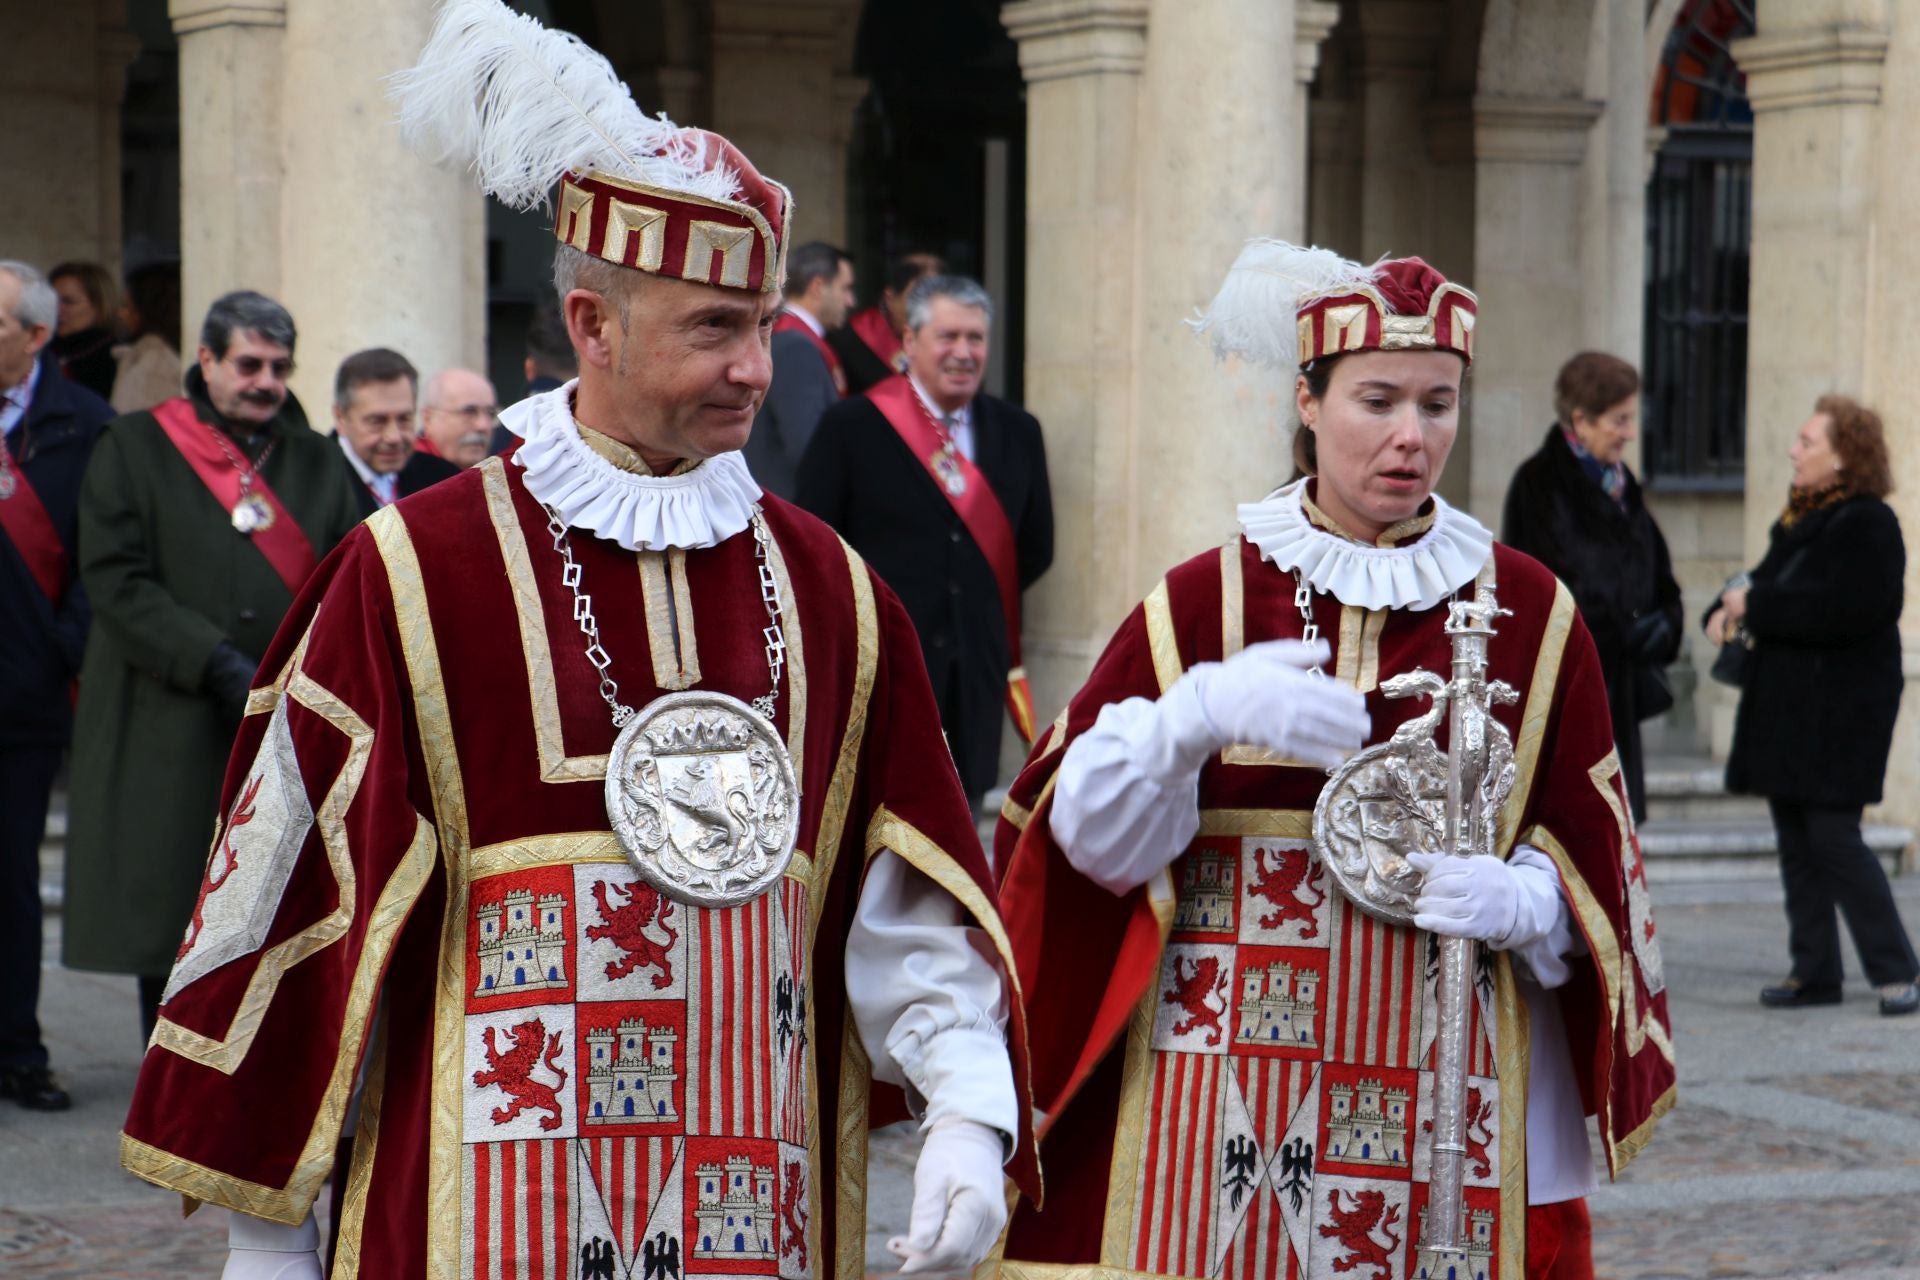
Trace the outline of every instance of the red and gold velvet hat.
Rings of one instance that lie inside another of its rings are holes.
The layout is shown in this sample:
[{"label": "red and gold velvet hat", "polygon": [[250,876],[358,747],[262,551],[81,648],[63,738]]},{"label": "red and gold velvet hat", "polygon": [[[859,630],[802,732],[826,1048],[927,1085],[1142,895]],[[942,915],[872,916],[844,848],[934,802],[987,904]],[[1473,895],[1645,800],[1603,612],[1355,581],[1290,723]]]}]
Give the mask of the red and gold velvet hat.
[{"label": "red and gold velvet hat", "polygon": [[606,59],[568,33],[549,30],[497,0],[450,0],[441,11],[417,65],[394,78],[403,132],[422,151],[472,167],[483,189],[515,208],[545,207],[557,188],[555,238],[594,257],[640,271],[726,288],[778,293],[783,284],[792,201],[786,188],[764,176],[725,138],[643,113]]},{"label": "red and gold velvet hat", "polygon": [[1434,350],[1452,352],[1471,364],[1478,298],[1417,257],[1382,261],[1367,267],[1328,251],[1262,238],[1250,242],[1235,261],[1213,302],[1191,325],[1208,338],[1219,356],[1236,355],[1263,366],[1305,368],[1317,360],[1362,351]]}]

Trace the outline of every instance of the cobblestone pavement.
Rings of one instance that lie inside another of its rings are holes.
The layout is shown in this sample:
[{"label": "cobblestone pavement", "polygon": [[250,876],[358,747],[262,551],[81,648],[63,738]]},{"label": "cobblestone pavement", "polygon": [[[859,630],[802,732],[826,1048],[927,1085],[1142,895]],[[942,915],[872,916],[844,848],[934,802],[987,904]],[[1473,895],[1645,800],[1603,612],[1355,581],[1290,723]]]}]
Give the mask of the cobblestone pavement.
[{"label": "cobblestone pavement", "polygon": [[[1920,1018],[1881,1019],[1870,994],[1857,980],[1843,1005],[1800,1012],[1763,1011],[1754,996],[1785,964],[1778,888],[1769,881],[1655,886],[1680,1057],[1681,1099],[1645,1156],[1593,1199],[1597,1274],[1608,1280],[1845,1277],[1849,1280],[1920,1279]],[[183,1221],[177,1201],[117,1169],[117,1130],[138,1060],[132,980],[71,972],[49,965],[42,1010],[56,1066],[77,1097],[66,1115],[37,1115],[0,1104],[0,1275],[12,1280],[136,1280],[219,1275],[225,1220],[211,1208]],[[904,1228],[916,1147],[911,1131],[898,1127],[875,1138],[871,1181],[875,1198],[867,1245],[871,1269],[890,1269],[883,1241]],[[1909,924],[1920,923],[1920,877],[1906,877],[1895,888]]]}]

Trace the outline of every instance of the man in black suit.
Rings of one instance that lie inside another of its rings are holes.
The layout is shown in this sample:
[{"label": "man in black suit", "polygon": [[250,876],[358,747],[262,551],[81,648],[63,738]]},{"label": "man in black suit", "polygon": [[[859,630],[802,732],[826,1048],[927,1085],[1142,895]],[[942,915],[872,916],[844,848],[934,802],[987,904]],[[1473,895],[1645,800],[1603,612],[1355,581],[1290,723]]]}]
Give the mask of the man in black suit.
[{"label": "man in black suit", "polygon": [[[578,376],[578,364],[563,319],[555,306],[543,303],[536,308],[526,335],[523,371],[526,381],[524,396],[529,397],[558,388]],[[499,455],[517,444],[519,437],[496,421],[489,445],[490,455]]]},{"label": "man in black suit", "polygon": [[369,515],[401,498],[458,473],[458,466],[416,448],[418,373],[405,357],[389,349],[375,348],[355,353],[342,362],[336,374],[334,406],[335,438],[355,479],[364,515]]},{"label": "man in black suit", "polygon": [[80,486],[100,426],[114,415],[107,403],[81,385],[64,379],[46,348],[56,320],[58,300],[49,283],[26,263],[0,262],[0,489],[0,975],[0,1097],[35,1110],[64,1110],[71,1100],[53,1077],[37,1020],[42,934],[39,851],[53,782],[72,731],[72,687],[81,663],[91,612],[77,573],[76,540]]},{"label": "man in black suit", "polygon": [[783,306],[771,336],[772,381],[759,409],[743,453],[755,480],[767,491],[790,500],[794,496],[798,464],[823,414],[846,394],[845,374],[826,337],[844,324],[853,300],[854,275],[851,260],[844,251],[818,241],[798,245],[789,254]]},{"label": "man in black suit", "polygon": [[979,391],[987,356],[993,301],[979,283],[957,276],[927,276],[909,290],[904,345],[909,369],[826,412],[799,467],[796,501],[837,529],[899,595],[917,629],[955,763],[975,808],[997,776],[1003,701],[1027,730],[1010,688],[1024,698],[1024,674],[1018,666],[1019,594],[1048,568],[1054,551],[1051,503],[1041,426],[1026,411]]}]

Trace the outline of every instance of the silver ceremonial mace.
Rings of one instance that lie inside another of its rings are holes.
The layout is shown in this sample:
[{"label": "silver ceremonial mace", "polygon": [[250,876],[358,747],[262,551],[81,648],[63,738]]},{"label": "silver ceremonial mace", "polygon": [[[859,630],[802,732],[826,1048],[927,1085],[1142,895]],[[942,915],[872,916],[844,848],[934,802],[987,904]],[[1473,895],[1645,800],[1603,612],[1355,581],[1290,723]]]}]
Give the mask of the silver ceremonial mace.
[{"label": "silver ceremonial mace", "polygon": [[[1486,679],[1493,619],[1509,612],[1498,608],[1491,585],[1482,583],[1471,600],[1450,602],[1445,630],[1453,645],[1450,680],[1420,668],[1381,682],[1386,697],[1429,696],[1430,710],[1400,726],[1388,741],[1367,749],[1336,770],[1315,806],[1315,849],[1348,897],[1363,910],[1390,923],[1411,924],[1422,878],[1405,854],[1436,849],[1457,857],[1492,854],[1500,809],[1514,782],[1512,739],[1491,713],[1492,704],[1516,702],[1518,694],[1503,682]],[[1463,1190],[1466,1148],[1467,1051],[1477,942],[1440,936],[1436,994],[1433,1106],[1428,1198],[1421,1248],[1428,1275],[1444,1274],[1445,1263],[1466,1261]],[[1449,752],[1440,752],[1434,734],[1443,715],[1447,717]]]}]

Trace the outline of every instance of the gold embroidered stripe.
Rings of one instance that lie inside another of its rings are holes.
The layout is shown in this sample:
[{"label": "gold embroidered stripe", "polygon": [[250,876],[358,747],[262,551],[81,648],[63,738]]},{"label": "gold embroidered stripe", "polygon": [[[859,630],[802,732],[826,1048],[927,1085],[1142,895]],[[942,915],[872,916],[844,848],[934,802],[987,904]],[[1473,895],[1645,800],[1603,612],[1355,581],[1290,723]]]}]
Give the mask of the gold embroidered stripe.
[{"label": "gold embroidered stripe", "polygon": [[1166,580],[1162,579],[1143,601],[1143,616],[1159,689],[1163,693],[1180,677],[1184,669],[1179,652],[1171,611],[1169,589]]},{"label": "gold embroidered stripe", "polygon": [[1556,591],[1538,653],[1531,686],[1527,692],[1519,737],[1515,744],[1516,782],[1502,811],[1498,829],[1499,852],[1504,855],[1511,846],[1518,824],[1525,814],[1543,748],[1545,732],[1564,651],[1576,615],[1572,599],[1564,584],[1556,582]]},{"label": "gold embroidered stripe", "polygon": [[[877,666],[878,634],[877,613],[869,571],[863,560],[842,540],[840,544],[847,562],[855,611],[856,633],[856,661],[848,714],[840,749],[825,798],[813,856],[816,873],[812,888],[815,902],[820,901],[835,866],[848,815]],[[809,943],[811,947],[814,926],[810,926]]]}]

